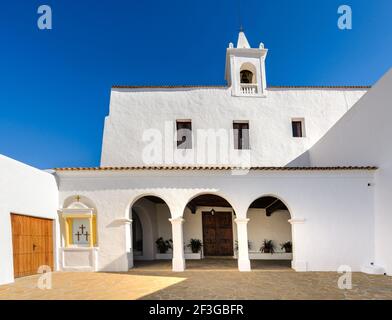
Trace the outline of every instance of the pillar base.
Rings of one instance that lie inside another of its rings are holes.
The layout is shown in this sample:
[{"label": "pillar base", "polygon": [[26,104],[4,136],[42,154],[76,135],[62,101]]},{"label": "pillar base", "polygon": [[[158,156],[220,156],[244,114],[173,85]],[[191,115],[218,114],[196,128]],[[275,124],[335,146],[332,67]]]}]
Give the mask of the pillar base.
[{"label": "pillar base", "polygon": [[298,272],[304,272],[308,271],[308,269],[307,262],[305,261],[292,260],[291,265],[292,269],[293,269]]},{"label": "pillar base", "polygon": [[250,260],[248,259],[238,259],[238,267],[239,271],[243,272],[247,272],[251,271],[251,269]]},{"label": "pillar base", "polygon": [[185,259],[172,259],[172,271],[175,272],[183,272],[185,269]]}]

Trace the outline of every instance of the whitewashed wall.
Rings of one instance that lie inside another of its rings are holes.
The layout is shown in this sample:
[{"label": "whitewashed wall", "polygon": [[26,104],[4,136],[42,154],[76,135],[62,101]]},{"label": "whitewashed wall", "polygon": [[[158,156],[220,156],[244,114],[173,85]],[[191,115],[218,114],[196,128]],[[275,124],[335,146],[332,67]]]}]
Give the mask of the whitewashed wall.
[{"label": "whitewashed wall", "polygon": [[298,162],[307,162],[312,166],[325,165],[371,165],[378,166],[375,183],[372,187],[375,192],[375,253],[375,263],[385,268],[388,274],[392,275],[392,229],[392,156],[392,149],[391,145],[392,129],[391,121],[392,117],[392,69],[382,79],[377,82],[367,94],[303,157]]},{"label": "whitewashed wall", "polygon": [[55,268],[57,265],[57,249],[59,241],[58,236],[57,210],[58,208],[58,190],[55,178],[52,174],[39,170],[4,156],[0,154],[0,249],[0,285],[14,281],[11,219],[10,213],[15,213],[44,218],[54,219],[56,228],[54,234],[55,248],[54,256]]},{"label": "whitewashed wall", "polygon": [[[231,130],[234,120],[248,120],[250,127],[250,144],[251,148],[249,165],[258,166],[284,166],[309,148],[324,135],[331,126],[364,94],[367,90],[341,89],[268,89],[267,98],[235,97],[231,96],[231,88],[162,89],[111,89],[110,114],[105,120],[101,166],[125,166],[159,164],[217,164],[213,161],[197,161],[197,150],[199,146],[196,137],[198,129],[227,129],[227,138],[231,143],[220,155],[218,164],[237,164],[233,158],[223,159],[222,154],[232,158],[239,153],[233,151]],[[194,156],[190,159],[183,158],[181,163],[175,159],[183,150],[176,150],[173,145],[175,134],[175,123],[176,119],[191,119],[194,136],[194,148],[185,153],[186,156]],[[148,142],[143,140],[143,133],[148,129],[157,129],[164,137],[167,132],[167,139],[162,142],[163,157],[157,159],[156,163],[147,163],[143,161],[142,153]],[[306,138],[292,138],[291,118],[305,118]],[[174,127],[165,129],[165,122],[173,123]]]},{"label": "whitewashed wall", "polygon": [[294,267],[299,270],[336,271],[340,265],[347,264],[357,271],[374,260],[374,188],[367,185],[374,180],[373,171],[287,171],[279,172],[251,171],[248,175],[234,176],[228,171],[152,171],[92,171],[58,172],[60,179],[60,197],[64,199],[75,194],[81,194],[93,200],[97,205],[100,254],[99,261],[99,270],[124,271],[128,266],[125,237],[126,229],[116,222],[129,216],[129,206],[142,195],[152,195],[161,197],[168,205],[173,217],[183,216],[184,209],[189,200],[200,194],[211,193],[224,197],[233,206],[238,218],[246,217],[249,205],[257,198],[267,195],[274,195],[284,200],[290,211],[292,220],[302,222],[293,225]]},{"label": "whitewashed wall", "polygon": [[292,241],[291,228],[291,224],[287,221],[291,218],[289,211],[279,211],[275,212],[268,218],[264,209],[250,209],[248,212],[248,217],[250,220],[248,224],[248,239],[251,245],[250,251],[260,251],[260,248],[264,239],[273,240],[276,247],[275,251],[282,251],[280,245],[288,241]]},{"label": "whitewashed wall", "polygon": [[[192,214],[190,210],[187,207],[184,211],[184,216],[183,216],[185,221],[183,227],[184,225],[184,241],[186,245],[189,244],[190,239],[198,239],[203,240],[202,218],[201,211],[199,210],[196,211],[196,214]],[[190,249],[186,247],[186,251],[190,251]],[[211,210],[211,208],[208,209]],[[217,210],[217,208],[214,209]]]},{"label": "whitewashed wall", "polygon": [[[155,241],[157,240],[159,232],[158,226],[157,215],[157,209],[156,205],[152,202],[146,199],[141,198],[133,204],[133,208],[137,213],[141,223],[143,232],[143,248],[142,255],[137,259],[146,260],[155,260],[156,246]],[[169,221],[166,222],[169,223]]]},{"label": "whitewashed wall", "polygon": [[156,216],[158,227],[158,236],[157,238],[161,237],[165,240],[173,239],[172,238],[172,226],[170,221],[168,220],[171,218],[171,214],[169,209],[167,205],[165,204],[157,204],[156,207],[157,208],[156,212]]}]

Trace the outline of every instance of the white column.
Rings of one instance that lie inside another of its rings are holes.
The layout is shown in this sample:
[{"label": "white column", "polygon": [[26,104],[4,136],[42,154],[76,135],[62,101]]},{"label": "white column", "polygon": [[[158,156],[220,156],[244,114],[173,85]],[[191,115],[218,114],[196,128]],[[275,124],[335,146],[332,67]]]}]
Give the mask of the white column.
[{"label": "white column", "polygon": [[301,251],[301,242],[307,241],[304,236],[302,229],[305,222],[305,218],[293,218],[287,221],[291,224],[292,233],[293,257],[291,264],[293,269],[298,272],[306,272],[308,269],[308,264],[306,260]]},{"label": "white column", "polygon": [[247,222],[248,224],[249,219],[245,218],[237,218],[233,221],[235,221],[237,225],[237,230],[238,252],[238,267],[239,271],[250,271],[251,269],[249,257],[248,246],[248,245]]},{"label": "white column", "polygon": [[183,229],[183,225],[184,219],[181,217],[176,217],[178,218],[169,219],[172,225],[172,233],[173,247],[172,270],[175,272],[181,272],[185,270],[185,259],[184,250]]},{"label": "white column", "polygon": [[128,264],[128,269],[133,267],[134,266],[133,259],[133,250],[132,245],[133,247],[132,240],[132,220],[130,219],[122,219],[121,222],[122,222],[124,226],[125,238],[125,250],[127,258]]}]

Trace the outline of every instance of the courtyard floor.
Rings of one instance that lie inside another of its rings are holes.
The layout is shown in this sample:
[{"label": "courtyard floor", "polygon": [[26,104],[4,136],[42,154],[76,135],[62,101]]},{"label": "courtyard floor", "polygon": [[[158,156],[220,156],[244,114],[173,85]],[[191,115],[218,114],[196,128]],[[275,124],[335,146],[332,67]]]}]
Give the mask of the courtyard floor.
[{"label": "courtyard floor", "polygon": [[339,290],[337,283],[341,274],[330,272],[317,272],[297,273],[290,269],[289,264],[283,261],[252,261],[252,272],[241,273],[237,271],[236,260],[207,259],[200,261],[187,261],[187,270],[182,273],[174,273],[170,271],[171,261],[136,262],[136,267],[127,273],[98,273],[56,272],[52,274],[52,289],[42,290],[37,287],[39,275],[16,279],[14,284],[0,286],[0,299],[153,299],[200,299],[204,300],[223,299],[352,299],[392,299],[392,277],[368,275],[360,273],[354,273],[352,277],[352,290]]}]

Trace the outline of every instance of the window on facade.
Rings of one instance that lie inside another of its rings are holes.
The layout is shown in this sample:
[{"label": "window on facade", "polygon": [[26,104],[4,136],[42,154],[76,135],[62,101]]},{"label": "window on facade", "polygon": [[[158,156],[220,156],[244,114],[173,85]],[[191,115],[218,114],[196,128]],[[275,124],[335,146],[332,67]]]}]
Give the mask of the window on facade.
[{"label": "window on facade", "polygon": [[234,122],[233,124],[234,144],[234,148],[239,150],[246,149],[250,149],[249,142],[249,123],[247,122]]},{"label": "window on facade", "polygon": [[251,71],[247,70],[242,70],[240,73],[240,82],[244,84],[248,84],[253,82],[253,73]]},{"label": "window on facade", "polygon": [[292,120],[292,131],[293,137],[304,137],[304,121],[300,119],[294,119],[296,120]]},{"label": "window on facade", "polygon": [[191,121],[187,120],[182,121],[178,120],[176,124],[177,134],[177,148],[180,149],[192,149],[192,126]]}]

